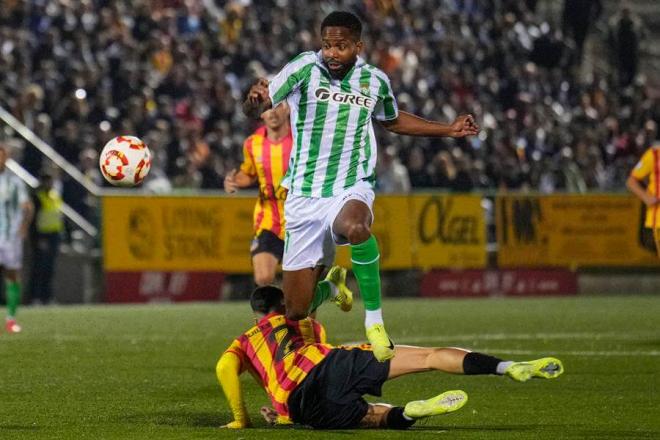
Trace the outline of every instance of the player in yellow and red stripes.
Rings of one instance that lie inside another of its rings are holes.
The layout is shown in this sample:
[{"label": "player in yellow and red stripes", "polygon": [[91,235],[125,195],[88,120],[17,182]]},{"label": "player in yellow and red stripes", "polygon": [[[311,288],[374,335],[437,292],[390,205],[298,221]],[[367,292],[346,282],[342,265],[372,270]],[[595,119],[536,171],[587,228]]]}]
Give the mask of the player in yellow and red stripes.
[{"label": "player in yellow and red stripes", "polygon": [[243,144],[244,160],[238,171],[234,170],[224,180],[225,192],[232,193],[241,188],[245,188],[259,183],[259,196],[254,211],[254,230],[255,234],[251,247],[254,278],[257,285],[267,285],[273,282],[278,262],[282,259],[284,247],[284,201],[286,197],[286,189],[280,186],[281,181],[287,170],[292,144],[292,139],[289,122],[289,106],[285,103],[275,108],[264,112],[261,117],[265,125],[257,129]]},{"label": "player in yellow and red stripes", "polygon": [[[645,203],[646,207],[645,232],[645,236],[652,236],[655,244],[655,249],[660,257],[660,144],[656,144],[648,149],[642,156],[640,160],[631,172],[626,184],[630,191]],[[642,186],[644,181],[647,182],[646,187]]]},{"label": "player in yellow and red stripes", "polygon": [[382,362],[377,361],[369,345],[351,346],[334,346],[327,343],[325,330],[319,322],[309,317],[296,321],[287,319],[282,290],[272,285],[256,288],[251,297],[250,304],[258,322],[230,344],[216,365],[217,377],[228,401],[234,420],[223,427],[237,429],[250,427],[250,420],[244,402],[239,375],[248,370],[270,397],[272,408],[262,408],[262,414],[269,423],[296,423],[319,428],[337,429],[346,428],[379,428],[402,429],[409,427],[418,419],[448,413],[459,409],[467,402],[467,395],[461,390],[448,391],[430,399],[410,402],[404,408],[383,404],[369,404],[363,399],[364,394],[380,396],[383,382],[409,373],[436,370],[459,374],[501,374],[522,382],[534,377],[551,379],[563,374],[562,362],[551,357],[525,362],[505,361],[488,355],[455,348],[443,348],[396,346],[393,358]]}]

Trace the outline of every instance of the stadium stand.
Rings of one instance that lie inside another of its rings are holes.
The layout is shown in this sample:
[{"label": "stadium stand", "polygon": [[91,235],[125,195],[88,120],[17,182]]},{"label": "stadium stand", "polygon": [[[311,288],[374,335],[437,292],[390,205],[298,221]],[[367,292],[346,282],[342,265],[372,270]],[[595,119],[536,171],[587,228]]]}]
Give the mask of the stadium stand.
[{"label": "stadium stand", "polygon": [[[149,184],[154,191],[167,191],[173,188],[221,188],[223,175],[239,164],[242,142],[255,126],[238,111],[245,90],[255,77],[272,73],[299,52],[318,48],[316,32],[321,18],[332,8],[330,2],[312,1],[310,7],[297,8],[292,0],[236,1],[84,1],[62,0],[58,1],[7,1],[0,12],[0,103],[74,165],[78,165],[89,178],[101,183],[93,163],[99,147],[116,134],[129,133],[142,137],[157,155]],[[578,3],[589,9],[585,15],[541,6],[549,2],[504,0],[426,2],[386,0],[345,0],[342,6],[358,13],[365,22],[366,56],[390,75],[402,109],[447,120],[462,112],[473,112],[484,129],[482,135],[465,143],[381,135],[386,145],[392,145],[388,159],[402,174],[400,164],[408,168],[412,188],[433,187],[456,191],[479,189],[531,189],[543,192],[622,189],[626,174],[637,157],[657,135],[659,101],[636,72],[620,68],[621,60],[611,53],[612,69],[584,69],[573,30],[580,24],[562,17],[583,17],[585,29],[597,18],[606,22],[611,17],[597,17],[601,2],[566,2],[572,8]],[[619,33],[619,24],[613,16],[609,34],[587,35],[583,38],[607,38],[610,47],[626,34],[628,43],[638,48],[644,31],[634,13],[627,34]],[[65,186],[64,199],[81,213],[90,207],[84,192]],[[27,170],[38,175],[43,157],[26,144],[22,161]],[[411,186],[384,181],[383,189]]]}]

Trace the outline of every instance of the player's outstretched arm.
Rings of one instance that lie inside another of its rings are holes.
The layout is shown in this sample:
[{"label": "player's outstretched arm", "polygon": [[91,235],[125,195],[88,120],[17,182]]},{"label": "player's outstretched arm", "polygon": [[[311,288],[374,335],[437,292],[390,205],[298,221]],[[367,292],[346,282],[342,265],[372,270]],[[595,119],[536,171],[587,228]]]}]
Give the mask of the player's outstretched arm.
[{"label": "player's outstretched arm", "polygon": [[220,358],[216,366],[216,375],[226,397],[234,418],[232,422],[222,426],[223,428],[238,429],[249,427],[251,424],[247,411],[244,404],[241,386],[239,377],[241,373],[241,359],[234,353],[228,350]]},{"label": "player's outstretched arm", "polygon": [[253,85],[252,85],[243,104],[243,111],[245,115],[253,119],[259,119],[262,113],[272,107],[272,103],[268,91],[268,80],[261,78]]},{"label": "player's outstretched arm", "polygon": [[416,136],[437,137],[450,137],[457,138],[475,135],[479,132],[479,128],[472,115],[463,115],[459,116],[450,124],[446,124],[434,121],[430,121],[412,114],[399,110],[398,117],[392,120],[382,122],[383,126],[389,131],[400,134]]}]

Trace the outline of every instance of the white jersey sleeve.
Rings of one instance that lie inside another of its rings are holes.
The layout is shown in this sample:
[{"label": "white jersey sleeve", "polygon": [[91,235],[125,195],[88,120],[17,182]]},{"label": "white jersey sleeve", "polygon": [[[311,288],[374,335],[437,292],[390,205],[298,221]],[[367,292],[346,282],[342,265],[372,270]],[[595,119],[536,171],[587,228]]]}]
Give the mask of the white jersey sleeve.
[{"label": "white jersey sleeve", "polygon": [[379,121],[387,121],[396,119],[398,116],[398,106],[392,90],[389,78],[382,71],[378,70],[376,76],[380,84],[378,92],[378,99],[372,117]]},{"label": "white jersey sleeve", "polygon": [[286,65],[275,76],[269,83],[269,96],[271,100],[273,109],[283,101],[292,93],[298,89],[304,80],[308,77],[310,72],[316,61],[316,54],[310,51],[301,53]]}]

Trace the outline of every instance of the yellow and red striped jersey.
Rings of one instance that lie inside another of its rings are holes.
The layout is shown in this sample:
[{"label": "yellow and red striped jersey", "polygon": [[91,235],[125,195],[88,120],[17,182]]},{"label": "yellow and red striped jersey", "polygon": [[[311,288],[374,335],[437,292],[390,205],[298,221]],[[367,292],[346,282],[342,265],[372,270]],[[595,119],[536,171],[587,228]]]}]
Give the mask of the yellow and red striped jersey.
[{"label": "yellow and red striped jersey", "polygon": [[295,321],[287,320],[284,315],[274,312],[265,316],[254,326],[234,341],[226,351],[234,353],[241,359],[242,369],[246,368],[257,377],[269,396],[274,408],[281,417],[289,418],[287,402],[290,394],[303,380],[316,365],[323,360],[334,347],[326,342],[326,332],[321,324],[311,318]]},{"label": "yellow and red striped jersey", "polygon": [[283,138],[276,142],[270,141],[266,135],[266,127],[264,126],[256,130],[244,143],[243,150],[244,160],[240,167],[241,171],[249,176],[258,178],[259,188],[259,197],[253,213],[255,235],[259,235],[264,230],[268,230],[277,235],[280,239],[284,239],[284,201],[286,197],[286,191],[280,184],[287,170],[292,146],[292,136],[290,132]]},{"label": "yellow and red striped jersey", "polygon": [[[651,147],[645,152],[631,173],[632,177],[638,180],[642,181],[648,178],[647,191],[650,194],[660,198],[660,144]],[[656,205],[652,207],[647,207],[645,226],[652,229],[660,228],[660,206]]]}]

